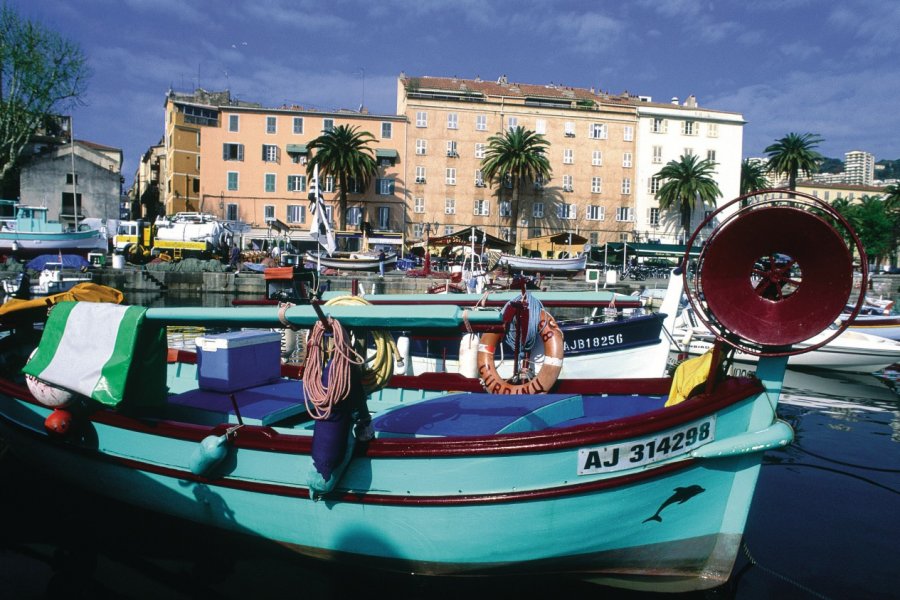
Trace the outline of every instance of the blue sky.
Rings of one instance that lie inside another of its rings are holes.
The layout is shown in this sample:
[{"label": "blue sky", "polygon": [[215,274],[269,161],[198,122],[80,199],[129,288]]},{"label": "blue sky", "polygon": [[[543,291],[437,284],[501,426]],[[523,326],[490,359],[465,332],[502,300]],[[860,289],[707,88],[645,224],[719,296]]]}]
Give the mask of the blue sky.
[{"label": "blue sky", "polygon": [[22,15],[60,33],[83,47],[93,73],[84,105],[72,111],[76,137],[124,149],[126,182],[129,186],[140,154],[161,139],[166,90],[230,89],[236,97],[274,107],[287,103],[323,109],[368,107],[372,113],[394,114],[398,74],[495,78],[504,75],[514,82],[565,85],[652,96],[656,102],[694,94],[701,106],[741,113],[746,120],[743,156],[761,156],[766,146],[789,132],[818,133],[824,140],[818,151],[836,159],[852,149],[873,152],[877,159],[900,159],[900,2],[893,0],[627,0],[562,1],[546,0],[245,0],[5,0]]}]

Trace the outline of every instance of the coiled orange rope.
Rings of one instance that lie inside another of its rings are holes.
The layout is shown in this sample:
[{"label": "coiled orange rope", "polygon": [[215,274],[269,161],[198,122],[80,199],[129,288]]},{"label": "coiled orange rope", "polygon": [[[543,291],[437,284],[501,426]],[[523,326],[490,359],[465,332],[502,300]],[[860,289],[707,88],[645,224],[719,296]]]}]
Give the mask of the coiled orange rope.
[{"label": "coiled orange rope", "polygon": [[325,341],[326,326],[319,321],[312,329],[307,342],[307,355],[302,383],[304,392],[306,409],[312,418],[318,420],[327,419],[336,405],[348,397],[351,386],[351,365],[362,365],[365,359],[353,349],[347,333],[339,322],[331,317],[327,317],[327,322],[332,334],[331,362],[326,385],[322,381],[322,372],[327,352],[323,345]]}]

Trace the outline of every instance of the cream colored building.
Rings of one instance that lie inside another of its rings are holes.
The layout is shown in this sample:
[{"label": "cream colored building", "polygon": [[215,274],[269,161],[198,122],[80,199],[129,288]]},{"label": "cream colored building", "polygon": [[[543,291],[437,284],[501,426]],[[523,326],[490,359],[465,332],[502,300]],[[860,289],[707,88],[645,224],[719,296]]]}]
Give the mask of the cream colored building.
[{"label": "cream colored building", "polygon": [[[414,239],[423,237],[426,226],[442,235],[473,225],[508,241],[515,227],[520,245],[529,239],[562,232],[575,232],[595,243],[618,240],[633,228],[637,111],[631,101],[584,89],[510,82],[504,76],[495,81],[433,77],[411,77],[401,74],[398,80],[397,111],[410,122],[405,147],[409,225],[406,232]],[[519,221],[513,224],[510,213],[511,187],[484,180],[480,168],[490,137],[518,125],[542,135],[549,143],[548,156],[552,171],[551,177],[519,191]]]}]

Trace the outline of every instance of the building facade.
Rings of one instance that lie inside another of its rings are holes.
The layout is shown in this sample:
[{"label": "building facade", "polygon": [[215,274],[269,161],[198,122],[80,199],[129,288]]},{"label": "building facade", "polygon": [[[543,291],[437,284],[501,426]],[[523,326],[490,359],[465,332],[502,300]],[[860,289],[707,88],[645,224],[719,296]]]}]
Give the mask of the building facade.
[{"label": "building facade", "polygon": [[875,159],[874,155],[870,153],[862,151],[850,151],[845,154],[844,182],[848,184],[855,185],[871,186],[874,181]]}]

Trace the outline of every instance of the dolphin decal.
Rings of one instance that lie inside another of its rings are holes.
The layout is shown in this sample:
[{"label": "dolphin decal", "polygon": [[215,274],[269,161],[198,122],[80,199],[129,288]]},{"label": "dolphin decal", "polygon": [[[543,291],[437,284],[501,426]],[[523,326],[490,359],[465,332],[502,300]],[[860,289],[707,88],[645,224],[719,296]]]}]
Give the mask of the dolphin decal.
[{"label": "dolphin decal", "polygon": [[653,520],[653,521],[662,522],[660,514],[667,506],[677,503],[681,504],[693,497],[705,491],[705,489],[698,485],[692,485],[687,487],[679,487],[674,489],[674,494],[663,502],[654,515],[644,520],[643,523]]}]

